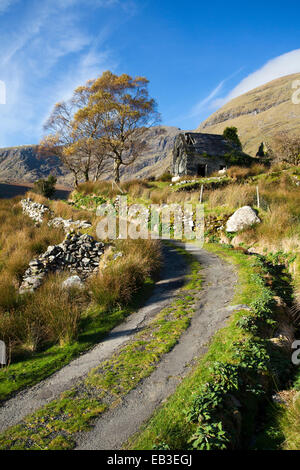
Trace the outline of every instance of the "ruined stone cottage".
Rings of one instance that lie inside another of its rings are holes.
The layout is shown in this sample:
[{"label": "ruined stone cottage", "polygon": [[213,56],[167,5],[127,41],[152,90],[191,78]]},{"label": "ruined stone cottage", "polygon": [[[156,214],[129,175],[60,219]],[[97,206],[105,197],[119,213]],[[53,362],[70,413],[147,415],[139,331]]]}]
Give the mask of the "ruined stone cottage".
[{"label": "ruined stone cottage", "polygon": [[241,153],[240,149],[233,143],[226,140],[222,135],[201,133],[183,132],[177,135],[174,144],[173,152],[172,175],[177,176],[191,175],[203,177],[208,176],[214,172],[227,168],[230,164],[229,154],[235,151]]}]

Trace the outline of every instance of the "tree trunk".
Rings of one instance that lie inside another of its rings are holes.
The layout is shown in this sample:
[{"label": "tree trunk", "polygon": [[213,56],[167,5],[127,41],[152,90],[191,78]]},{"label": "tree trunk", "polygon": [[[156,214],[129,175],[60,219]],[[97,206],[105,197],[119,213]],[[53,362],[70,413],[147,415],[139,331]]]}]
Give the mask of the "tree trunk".
[{"label": "tree trunk", "polygon": [[115,160],[114,161],[114,181],[117,183],[121,182],[120,181],[120,170],[121,160],[117,159]]},{"label": "tree trunk", "polygon": [[85,182],[89,182],[89,170],[85,170],[84,172]]},{"label": "tree trunk", "polygon": [[78,186],[78,177],[76,172],[73,172],[74,176],[75,187],[77,188]]}]

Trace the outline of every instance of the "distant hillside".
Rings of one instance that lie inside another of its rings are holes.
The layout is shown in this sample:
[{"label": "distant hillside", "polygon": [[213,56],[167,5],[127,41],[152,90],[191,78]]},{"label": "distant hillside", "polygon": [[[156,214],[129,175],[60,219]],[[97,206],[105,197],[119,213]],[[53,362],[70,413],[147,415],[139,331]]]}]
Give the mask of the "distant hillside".
[{"label": "distant hillside", "polygon": [[51,173],[57,176],[59,184],[69,184],[71,181],[67,171],[61,166],[59,159],[55,157],[47,158],[38,158],[36,150],[37,146],[22,146],[18,147],[4,148],[0,149],[0,182],[12,182],[16,181],[25,182],[33,182],[40,178],[46,177]]},{"label": "distant hillside", "polygon": [[148,144],[149,147],[147,151],[143,152],[133,165],[122,169],[121,173],[124,177],[124,179],[128,179],[136,177],[158,176],[171,168],[172,151],[175,138],[181,130],[177,127],[161,126],[151,128],[144,137]]},{"label": "distant hillside", "polygon": [[237,127],[244,151],[254,157],[261,141],[270,142],[273,134],[280,130],[287,130],[292,133],[299,132],[300,124],[300,105],[293,104],[292,99],[292,95],[295,90],[292,89],[292,82],[297,79],[300,80],[300,74],[293,74],[272,81],[264,85],[254,89],[230,101],[204,121],[197,129],[198,132],[213,133],[221,134],[226,126],[233,126]]},{"label": "distant hillside", "polygon": [[[51,173],[57,176],[59,185],[69,186],[73,184],[72,176],[61,164],[58,158],[54,157],[50,158],[38,158],[36,150],[36,146],[23,146],[19,147],[4,148],[0,149],[0,182],[33,182],[40,178],[46,177]],[[152,176],[157,176],[169,169],[171,161],[171,153],[173,146],[174,139],[180,131],[177,127],[158,126],[150,129],[145,136],[149,146],[148,150],[141,154],[138,160],[132,165],[127,167],[123,167],[121,174],[123,179]]]}]

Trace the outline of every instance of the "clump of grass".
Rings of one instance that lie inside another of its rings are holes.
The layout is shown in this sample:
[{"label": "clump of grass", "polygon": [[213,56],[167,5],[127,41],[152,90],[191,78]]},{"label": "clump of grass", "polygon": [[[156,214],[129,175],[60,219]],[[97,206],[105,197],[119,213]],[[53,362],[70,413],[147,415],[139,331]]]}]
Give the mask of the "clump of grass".
[{"label": "clump of grass", "polygon": [[239,181],[252,176],[256,176],[263,173],[267,172],[268,170],[266,166],[262,164],[257,163],[250,166],[252,167],[246,168],[248,167],[234,166],[230,167],[227,171],[227,175],[233,178],[234,180]]},{"label": "clump of grass", "polygon": [[234,185],[226,186],[225,188],[221,188],[210,192],[208,198],[208,205],[210,209],[216,208],[218,206],[225,206],[234,209],[241,207],[245,205],[254,205],[255,201],[256,192],[254,187],[247,185],[236,184]]},{"label": "clump of grass", "polygon": [[87,220],[91,222],[94,217],[92,213],[87,210],[82,209],[78,210],[73,208],[71,205],[66,203],[66,202],[59,200],[55,201],[51,201],[51,209],[54,213],[56,217],[61,217],[66,219],[79,220]]},{"label": "clump of grass", "polygon": [[155,273],[159,269],[161,260],[159,242],[152,240],[143,240],[126,240],[117,242],[117,249],[121,251],[123,256],[110,264],[103,270],[98,273],[97,277],[92,278],[89,283],[94,300],[105,308],[110,309],[118,305],[127,305],[131,300],[134,294],[147,278]]},{"label": "clump of grass", "polygon": [[26,197],[29,198],[38,203],[41,204],[48,206],[49,204],[49,199],[42,195],[32,191],[28,191],[26,194]]},{"label": "clump of grass", "polygon": [[[81,311],[87,300],[84,291],[75,290],[69,291],[62,288],[62,282],[65,276],[62,274],[52,274],[34,294],[28,294],[25,296],[19,296],[16,290],[10,287],[9,297],[1,297],[0,324],[1,338],[8,344],[12,345],[19,350],[22,349],[32,351],[36,351],[47,344],[58,344],[63,345],[70,342],[75,339],[78,332]],[[4,302],[6,301],[6,309]]]}]

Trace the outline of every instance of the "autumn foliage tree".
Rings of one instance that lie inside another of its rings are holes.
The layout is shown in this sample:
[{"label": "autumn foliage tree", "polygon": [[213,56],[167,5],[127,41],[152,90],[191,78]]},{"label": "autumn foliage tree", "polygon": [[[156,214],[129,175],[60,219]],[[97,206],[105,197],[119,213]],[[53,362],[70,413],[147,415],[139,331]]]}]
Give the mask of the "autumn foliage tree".
[{"label": "autumn foliage tree", "polygon": [[[126,74],[119,76],[113,74],[107,70],[102,76],[91,83],[89,90],[88,102],[76,115],[76,119],[79,124],[86,122],[97,122],[100,132],[97,137],[97,141],[100,146],[105,152],[106,156],[113,162],[114,178],[116,182],[120,182],[120,167],[132,164],[147,147],[147,143],[144,139],[145,133],[147,129],[155,124],[159,122],[159,116],[156,110],[156,102],[148,96],[148,80],[143,77],[139,77],[133,78]],[[83,87],[83,93],[87,92]]]},{"label": "autumn foliage tree", "polygon": [[45,127],[49,133],[40,144],[40,152],[58,155],[65,166],[73,173],[76,184],[82,175],[87,182],[92,175],[97,179],[112,166],[116,183],[120,181],[120,167],[132,164],[147,147],[147,143],[144,138],[146,130],[159,121],[159,116],[156,110],[156,103],[148,95],[148,80],[143,77],[133,78],[126,74],[118,76],[106,71],[101,77],[90,81],[75,90],[72,98],[69,102],[57,103]]}]

